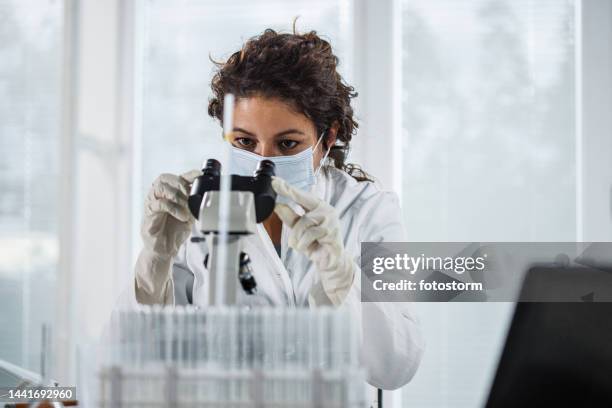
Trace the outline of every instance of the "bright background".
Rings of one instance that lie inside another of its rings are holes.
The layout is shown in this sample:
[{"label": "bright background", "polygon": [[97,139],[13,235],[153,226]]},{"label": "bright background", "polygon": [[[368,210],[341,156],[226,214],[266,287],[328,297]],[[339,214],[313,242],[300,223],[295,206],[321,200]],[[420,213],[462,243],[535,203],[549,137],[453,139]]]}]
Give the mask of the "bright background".
[{"label": "bright background", "polygon": [[[191,170],[216,151],[221,130],[206,114],[212,66],[208,56],[221,60],[239,48],[243,41],[269,27],[289,31],[295,16],[299,31],[314,29],[331,41],[341,61],[340,72],[361,93],[354,106],[361,125],[350,158],[400,194],[410,241],[611,241],[612,231],[612,2],[605,0],[296,0],[225,1],[165,0],[0,0],[0,289],[0,358],[38,372],[44,348],[55,377],[73,384],[77,375],[77,345],[96,337],[122,287],[127,283],[140,245],[138,231],[144,194],[158,173]],[[385,406],[448,407],[477,407],[485,400],[512,309],[512,304],[417,304],[429,348],[412,383],[387,398]],[[41,347],[43,326],[51,329],[53,346]]]}]

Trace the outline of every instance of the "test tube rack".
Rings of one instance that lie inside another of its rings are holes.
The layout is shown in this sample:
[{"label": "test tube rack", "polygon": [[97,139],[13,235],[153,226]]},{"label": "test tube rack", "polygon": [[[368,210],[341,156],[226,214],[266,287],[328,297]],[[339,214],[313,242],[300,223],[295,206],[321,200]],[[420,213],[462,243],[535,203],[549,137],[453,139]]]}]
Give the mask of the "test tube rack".
[{"label": "test tube rack", "polygon": [[98,406],[115,408],[143,406],[152,407],[290,407],[316,408],[323,407],[351,408],[365,407],[365,373],[358,358],[359,336],[347,310],[327,308],[258,308],[220,307],[203,310],[190,307],[175,307],[143,306],[138,309],[114,312],[97,376],[99,385]]}]

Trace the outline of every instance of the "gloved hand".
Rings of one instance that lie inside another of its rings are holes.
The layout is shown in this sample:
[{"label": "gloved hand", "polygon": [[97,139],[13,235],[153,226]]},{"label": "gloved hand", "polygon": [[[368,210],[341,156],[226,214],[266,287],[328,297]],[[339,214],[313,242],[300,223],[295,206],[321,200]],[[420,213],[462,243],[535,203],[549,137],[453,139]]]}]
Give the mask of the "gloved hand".
[{"label": "gloved hand", "polygon": [[176,255],[179,248],[189,235],[194,219],[189,210],[187,200],[191,183],[202,173],[197,170],[193,170],[180,176],[169,174],[162,174],[154,181],[145,200],[143,223],[141,227],[141,234],[145,247],[161,257],[172,257]]},{"label": "gloved hand", "polygon": [[294,201],[304,209],[305,213],[300,216],[288,206],[284,204],[277,204],[275,208],[276,213],[284,224],[291,228],[288,245],[297,251],[306,255],[314,264],[319,274],[319,278],[325,293],[335,306],[342,304],[348,293],[353,282],[355,271],[351,255],[346,253],[343,245],[338,217],[334,208],[325,202],[309,193],[301,191],[293,187],[280,178],[274,177],[271,185],[278,194]]},{"label": "gloved hand", "polygon": [[141,227],[141,235],[144,245],[136,264],[136,297],[139,303],[151,304],[158,303],[170,303],[173,294],[170,282],[170,269],[172,258],[177,254],[180,247],[190,234],[194,220],[188,208],[187,199],[189,193],[190,185],[201,172],[197,170],[192,170],[180,176],[169,174],[162,174],[153,183],[145,200],[143,220]]}]

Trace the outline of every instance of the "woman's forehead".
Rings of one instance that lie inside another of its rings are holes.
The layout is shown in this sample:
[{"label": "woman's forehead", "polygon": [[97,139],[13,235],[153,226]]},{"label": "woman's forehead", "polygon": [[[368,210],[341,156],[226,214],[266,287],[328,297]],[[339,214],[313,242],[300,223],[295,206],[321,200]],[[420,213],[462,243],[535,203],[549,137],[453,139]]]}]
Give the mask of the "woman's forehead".
[{"label": "woman's forehead", "polygon": [[248,131],[255,134],[270,135],[274,135],[289,129],[295,129],[309,136],[316,135],[316,128],[313,122],[303,114],[298,112],[285,102],[277,98],[268,98],[257,96],[239,98],[236,102],[234,116],[234,126]]}]

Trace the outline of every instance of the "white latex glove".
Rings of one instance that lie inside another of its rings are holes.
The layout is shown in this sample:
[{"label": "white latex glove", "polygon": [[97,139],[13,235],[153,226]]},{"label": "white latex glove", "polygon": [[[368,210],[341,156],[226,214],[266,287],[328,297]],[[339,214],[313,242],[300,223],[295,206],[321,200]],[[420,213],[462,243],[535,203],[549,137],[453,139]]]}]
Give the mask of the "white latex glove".
[{"label": "white latex glove", "polygon": [[161,257],[174,257],[177,253],[179,248],[189,235],[194,219],[189,210],[187,200],[191,183],[202,173],[197,170],[193,170],[180,176],[169,174],[162,174],[154,181],[145,200],[143,223],[141,229],[141,234],[145,247]]},{"label": "white latex glove", "polygon": [[325,202],[309,193],[304,192],[293,187],[280,178],[274,177],[271,185],[278,194],[292,200],[303,208],[305,213],[300,216],[288,206],[284,204],[276,204],[275,211],[281,221],[291,229],[288,241],[288,245],[297,251],[306,255],[314,264],[318,272],[320,281],[327,296],[335,306],[342,304],[348,293],[353,282],[355,272],[351,256],[345,252],[341,235],[339,220],[334,208]]},{"label": "white latex glove", "polygon": [[141,227],[141,236],[143,240],[144,247],[140,254],[135,267],[136,281],[136,297],[138,302],[147,304],[160,303],[170,303],[172,299],[172,293],[170,272],[172,259],[177,254],[180,247],[190,234],[192,225],[195,220],[188,209],[187,198],[189,194],[190,185],[201,172],[197,170],[192,170],[180,176],[169,174],[162,174],[153,183],[145,200],[143,220]]}]

